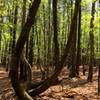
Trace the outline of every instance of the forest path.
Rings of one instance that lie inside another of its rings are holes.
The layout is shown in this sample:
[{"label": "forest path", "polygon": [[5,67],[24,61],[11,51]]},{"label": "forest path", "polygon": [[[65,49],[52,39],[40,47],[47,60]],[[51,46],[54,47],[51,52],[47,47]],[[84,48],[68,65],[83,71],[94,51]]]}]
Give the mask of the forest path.
[{"label": "forest path", "polygon": [[[74,78],[72,79],[66,78],[66,74],[65,72],[64,74],[65,68],[63,72],[62,70],[62,72],[59,78],[60,78],[61,82],[60,84],[52,86],[44,92],[37,97],[37,100],[100,100],[100,96],[98,96],[97,91],[97,73],[94,73],[94,75],[93,82],[91,83],[87,83],[86,78],[86,76],[81,76],[83,75],[79,76],[82,78]],[[10,79],[8,78],[8,74],[5,70],[4,68],[0,68],[0,100],[16,100],[15,97],[15,95],[10,83]]]}]

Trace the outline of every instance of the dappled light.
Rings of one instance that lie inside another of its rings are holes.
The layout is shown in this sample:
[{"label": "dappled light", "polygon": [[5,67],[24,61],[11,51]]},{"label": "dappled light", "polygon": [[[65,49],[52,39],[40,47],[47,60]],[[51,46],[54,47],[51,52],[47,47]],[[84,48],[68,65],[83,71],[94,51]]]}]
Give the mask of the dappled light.
[{"label": "dappled light", "polygon": [[100,100],[100,0],[0,0],[0,100]]}]

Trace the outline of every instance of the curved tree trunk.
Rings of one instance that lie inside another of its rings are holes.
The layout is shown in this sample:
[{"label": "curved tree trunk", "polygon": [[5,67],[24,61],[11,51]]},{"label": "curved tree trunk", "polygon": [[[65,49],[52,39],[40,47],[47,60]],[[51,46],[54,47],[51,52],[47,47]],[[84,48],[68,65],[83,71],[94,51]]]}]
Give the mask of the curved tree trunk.
[{"label": "curved tree trunk", "polygon": [[31,84],[32,78],[32,73],[31,66],[25,57],[23,53],[22,52],[21,59],[21,63],[22,61],[23,65],[26,69],[26,72],[27,76],[26,74],[27,80],[27,85],[26,89],[29,89]]},{"label": "curved tree trunk", "polygon": [[11,72],[11,82],[14,89],[16,93],[16,94],[20,100],[32,100],[32,99],[27,93],[21,86],[18,79],[18,70],[19,62],[24,46],[24,45],[29,35],[30,30],[33,24],[34,24],[35,18],[39,5],[41,1],[42,0],[34,0],[31,7],[30,6],[29,14],[27,18],[27,20],[25,24],[26,25],[24,25],[18,40],[16,45],[14,55],[12,56],[11,65],[10,74]]}]

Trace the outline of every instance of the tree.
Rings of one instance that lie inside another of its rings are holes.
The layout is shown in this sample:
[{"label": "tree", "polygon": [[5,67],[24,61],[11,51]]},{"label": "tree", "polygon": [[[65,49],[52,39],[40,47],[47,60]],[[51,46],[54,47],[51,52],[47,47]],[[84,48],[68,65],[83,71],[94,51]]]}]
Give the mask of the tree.
[{"label": "tree", "polygon": [[[19,79],[22,80],[27,80],[26,67],[24,64],[23,60],[22,59],[24,58],[20,59],[20,74]],[[26,4],[27,0],[23,0],[22,3],[23,1],[22,10],[22,24],[21,22],[22,27],[22,29],[24,25],[26,20]],[[27,43],[26,45],[26,59],[27,57]],[[25,50],[23,50],[24,54],[23,52],[23,56],[25,56]],[[28,42],[28,41],[27,40],[27,42]]]},{"label": "tree", "polygon": [[90,58],[89,67],[88,80],[90,83],[92,81],[93,73],[94,59],[94,33],[93,35],[94,29],[94,25],[93,21],[94,23],[95,10],[95,2],[96,2],[95,0],[92,4],[91,16],[90,29],[89,35],[90,37]]},{"label": "tree", "polygon": [[[99,66],[98,79],[98,92],[100,95],[100,60],[98,66],[99,64]],[[99,8],[100,6],[100,0],[99,1]],[[99,32],[100,30],[100,25],[99,27]],[[99,22],[100,24],[100,19]]]},{"label": "tree", "polygon": [[[76,42],[77,38],[77,26],[78,14],[76,16],[77,19],[74,19],[74,22],[75,28],[73,33],[75,34],[74,43],[73,42],[74,45],[72,50],[73,50],[71,54],[70,53],[71,58],[70,59],[71,61],[70,66],[71,64],[70,69],[69,77],[71,77],[72,78],[76,76],[76,44],[77,40]],[[78,3],[78,11],[75,13],[79,13],[79,8],[81,1],[79,0]],[[72,19],[72,21],[73,21],[73,20]]]},{"label": "tree", "polygon": [[33,58],[34,54],[33,51],[34,39],[33,41],[34,37],[34,25],[32,28],[32,32],[30,36],[29,51],[29,62],[32,67],[33,64]]},{"label": "tree", "polygon": [[32,5],[29,10],[29,14],[27,18],[27,20],[24,25],[24,27],[23,27],[20,35],[16,45],[14,55],[12,56],[11,65],[10,74],[11,72],[11,82],[14,89],[16,93],[16,94],[20,100],[32,100],[32,99],[27,93],[21,86],[18,80],[18,70],[19,62],[24,46],[24,45],[29,35],[30,30],[32,25],[34,24],[35,18],[39,5],[41,1],[42,0],[34,0],[32,4]]},{"label": "tree", "polygon": [[14,15],[13,28],[12,37],[13,35],[12,46],[12,55],[13,55],[15,47],[16,39],[16,32],[17,24],[18,16],[17,18],[18,14],[18,7],[17,0],[16,0],[15,4],[16,2],[15,8]]},{"label": "tree", "polygon": [[75,38],[75,32],[76,28],[75,24],[77,21],[78,10],[79,4],[78,0],[76,0],[75,5],[74,15],[73,16],[71,25],[70,29],[70,33],[67,44],[65,49],[64,54],[61,59],[61,61],[60,61],[58,66],[55,68],[54,72],[51,76],[51,77],[48,78],[41,82],[35,87],[33,85],[34,88],[30,90],[32,91],[29,91],[29,94],[34,97],[35,96],[41,93],[51,86],[54,82],[55,83],[56,80],[61,71],[64,66],[64,64],[66,60],[67,59],[70,63],[70,55],[73,51],[74,42]]},{"label": "tree", "polygon": [[57,0],[53,0],[53,5],[52,3],[53,7],[53,23],[54,37],[53,39],[54,43],[54,63],[55,69],[59,64],[59,49],[58,38],[57,25]]},{"label": "tree", "polygon": [[79,17],[78,24],[78,35],[77,48],[77,55],[76,58],[77,56],[76,63],[76,72],[78,76],[79,74],[79,67],[81,64],[81,0],[80,2],[79,8],[79,12],[78,19]]}]

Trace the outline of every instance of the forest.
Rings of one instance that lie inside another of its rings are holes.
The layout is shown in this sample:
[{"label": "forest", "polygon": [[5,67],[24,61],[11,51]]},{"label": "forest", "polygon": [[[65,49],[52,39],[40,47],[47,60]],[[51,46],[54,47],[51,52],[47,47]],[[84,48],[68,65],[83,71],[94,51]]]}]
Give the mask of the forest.
[{"label": "forest", "polygon": [[0,0],[0,100],[100,100],[100,0]]}]

